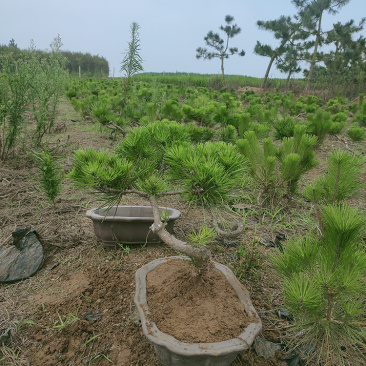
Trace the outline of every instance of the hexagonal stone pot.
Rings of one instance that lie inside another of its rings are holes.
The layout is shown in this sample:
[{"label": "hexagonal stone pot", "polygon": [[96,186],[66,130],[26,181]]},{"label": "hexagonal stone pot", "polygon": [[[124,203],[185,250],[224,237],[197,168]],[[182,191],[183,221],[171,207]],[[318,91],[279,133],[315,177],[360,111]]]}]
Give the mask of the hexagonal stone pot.
[{"label": "hexagonal stone pot", "polygon": [[164,366],[227,366],[231,364],[239,353],[249,348],[252,344],[256,336],[260,333],[262,326],[260,319],[251,302],[250,297],[248,292],[236,278],[229,268],[221,264],[214,262],[215,267],[223,273],[237,294],[239,299],[242,303],[246,312],[249,316],[256,317],[258,321],[249,324],[247,328],[239,335],[235,338],[226,341],[213,343],[188,343],[182,342],[170,335],[160,331],[154,322],[149,320],[150,313],[146,296],[146,278],[148,273],[153,270],[160,264],[172,259],[183,258],[175,256],[173,257],[159,258],[140,268],[136,273],[136,291],[134,300],[140,315],[143,331],[148,340],[154,345],[156,354]]},{"label": "hexagonal stone pot", "polygon": [[[153,223],[152,206],[113,206],[108,208],[94,208],[86,212],[86,216],[92,220],[96,237],[106,245],[114,245],[118,243],[125,244],[149,244],[162,242],[156,233],[151,232],[150,227]],[[178,210],[166,207],[158,207],[163,214],[165,211],[169,218],[166,227],[167,232],[173,233],[173,228],[175,220],[179,218],[181,214]]]}]

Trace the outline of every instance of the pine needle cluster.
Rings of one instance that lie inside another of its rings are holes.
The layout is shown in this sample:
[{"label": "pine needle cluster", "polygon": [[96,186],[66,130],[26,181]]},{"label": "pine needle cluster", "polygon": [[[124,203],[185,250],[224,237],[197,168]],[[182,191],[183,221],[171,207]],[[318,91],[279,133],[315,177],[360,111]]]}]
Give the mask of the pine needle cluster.
[{"label": "pine needle cluster", "polygon": [[305,238],[294,238],[288,241],[283,254],[279,252],[272,257],[272,264],[279,274],[283,287],[286,306],[294,316],[297,334],[293,342],[294,347],[306,347],[310,353],[308,361],[314,361],[318,364],[327,365],[344,365],[352,354],[361,355],[366,349],[365,324],[365,302],[366,302],[364,277],[366,273],[366,258],[365,249],[362,243],[366,220],[358,210],[345,205],[332,205],[324,208],[322,215],[323,231],[321,236],[310,234]]},{"label": "pine needle cluster", "polygon": [[245,171],[245,159],[238,152],[235,146],[226,144],[221,142],[184,146],[174,146],[166,152],[165,160],[169,167],[169,172],[172,181],[179,182],[184,191],[183,196],[189,202],[201,203],[204,206],[209,206],[221,204],[229,197],[230,193],[234,188],[238,187]]},{"label": "pine needle cluster", "polygon": [[317,137],[305,134],[304,126],[296,126],[293,137],[283,139],[282,144],[277,148],[271,138],[265,138],[261,145],[254,131],[247,131],[244,135],[244,139],[237,141],[237,146],[244,156],[248,159],[250,168],[250,173],[254,180],[263,188],[258,198],[258,202],[263,195],[268,195],[272,201],[278,192],[282,189],[289,195],[295,193],[297,186],[299,180],[304,173],[317,165],[314,152],[314,148],[317,142]]},{"label": "pine needle cluster", "polygon": [[306,198],[315,203],[328,204],[334,204],[342,202],[351,198],[357,193],[362,184],[360,177],[365,165],[365,158],[358,156],[346,151],[339,150],[330,154],[327,160],[328,168],[326,173],[312,184],[308,185],[305,189],[304,194]]},{"label": "pine needle cluster", "polygon": [[190,144],[190,136],[186,127],[175,122],[164,120],[131,131],[116,149],[114,155],[104,151],[97,151],[91,148],[75,151],[73,158],[74,169],[68,175],[77,185],[92,188],[105,193],[122,194],[134,189],[149,195],[156,196],[169,191],[172,186],[178,187],[187,201],[209,206],[222,203],[228,198],[232,190],[239,186],[246,168],[246,161],[235,146],[223,142],[205,143],[194,145]]},{"label": "pine needle cluster", "polygon": [[113,155],[106,151],[97,151],[93,148],[88,148],[75,151],[72,158],[72,161],[74,165],[72,171],[67,175],[76,185],[91,188],[103,192],[108,192],[108,190],[118,190],[122,192],[130,188],[133,183],[137,180],[137,176],[135,172],[133,163]]}]

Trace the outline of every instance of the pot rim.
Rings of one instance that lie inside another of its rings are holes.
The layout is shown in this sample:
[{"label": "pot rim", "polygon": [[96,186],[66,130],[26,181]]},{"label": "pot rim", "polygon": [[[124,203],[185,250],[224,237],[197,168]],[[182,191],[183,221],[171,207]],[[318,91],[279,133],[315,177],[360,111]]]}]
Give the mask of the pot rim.
[{"label": "pot rim", "polygon": [[[91,209],[86,211],[86,216],[94,221],[111,221],[128,222],[132,221],[153,222],[153,216],[149,217],[131,216],[122,216],[112,215],[114,216],[102,215],[95,212],[98,210],[103,210],[104,208],[109,211],[115,208],[123,207],[126,208],[151,208],[151,206],[138,206],[120,205],[122,206],[100,207]],[[181,215],[180,211],[173,208],[167,207],[159,207],[159,209],[165,210],[169,210],[169,220],[174,220],[178,219]]]},{"label": "pot rim", "polygon": [[182,342],[170,335],[160,331],[155,322],[148,321],[148,316],[151,314],[148,307],[146,299],[142,302],[141,295],[143,291],[146,295],[146,275],[160,264],[173,259],[187,259],[186,257],[180,256],[170,256],[172,257],[159,258],[147,264],[136,271],[135,280],[136,278],[136,290],[134,300],[140,316],[144,334],[153,344],[165,347],[177,354],[184,356],[193,356],[197,355],[216,356],[235,352],[239,353],[249,348],[254,341],[255,337],[260,333],[262,326],[261,321],[256,311],[251,303],[248,291],[240,283],[229,268],[217,262],[213,262],[216,268],[220,270],[225,276],[237,294],[242,303],[244,304],[245,310],[249,316],[255,316],[259,321],[255,323],[250,323],[240,335],[235,338],[221,342],[207,343],[188,343]]}]

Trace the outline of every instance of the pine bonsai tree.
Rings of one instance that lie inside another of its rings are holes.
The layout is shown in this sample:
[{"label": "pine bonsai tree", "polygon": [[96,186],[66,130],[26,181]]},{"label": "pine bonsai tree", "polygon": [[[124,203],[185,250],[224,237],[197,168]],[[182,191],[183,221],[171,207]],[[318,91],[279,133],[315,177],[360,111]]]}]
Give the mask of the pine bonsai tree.
[{"label": "pine bonsai tree", "polygon": [[348,131],[347,129],[347,135],[354,141],[362,141],[364,140],[366,135],[364,127],[358,127],[357,125],[353,125]]},{"label": "pine bonsai tree", "polygon": [[346,361],[353,353],[362,357],[366,349],[365,320],[365,287],[364,277],[366,273],[366,256],[362,242],[366,221],[359,211],[346,205],[340,206],[334,205],[324,207],[321,217],[322,225],[322,232],[320,236],[310,232],[306,238],[294,238],[288,241],[283,254],[279,252],[272,257],[272,264],[276,270],[282,283],[286,307],[293,314],[295,323],[295,338],[293,342],[293,347],[304,346],[308,351],[308,362],[325,365],[341,365],[350,364]]},{"label": "pine bonsai tree", "polygon": [[129,81],[132,76],[141,71],[143,71],[142,61],[143,61],[139,53],[140,51],[140,46],[139,31],[140,27],[137,22],[133,22],[130,27],[131,40],[128,44],[128,50],[125,51],[125,55],[121,64],[121,69],[125,74],[126,77]]},{"label": "pine bonsai tree", "polygon": [[39,175],[36,179],[40,184],[41,189],[45,192],[47,199],[55,206],[55,200],[60,193],[62,186],[61,186],[64,175],[63,174],[63,170],[60,165],[62,160],[60,157],[55,156],[50,152],[44,150],[40,152],[32,152],[32,156],[37,165],[39,171]]},{"label": "pine bonsai tree", "polygon": [[[102,151],[98,152],[91,148],[74,152],[73,160],[74,166],[69,176],[77,185],[90,188],[106,194],[109,198],[107,204],[118,203],[123,196],[129,194],[135,194],[149,199],[153,210],[154,222],[150,229],[160,237],[162,241],[174,249],[191,257],[199,268],[206,268],[210,260],[210,250],[205,246],[190,245],[176,238],[165,229],[166,223],[160,216],[157,202],[160,197],[170,195],[180,195],[188,202],[210,208],[221,204],[229,198],[232,190],[240,186],[240,181],[245,168],[245,160],[235,146],[221,142],[199,144],[195,146],[189,144],[189,134],[183,131],[186,127],[175,122],[162,121],[131,131],[116,150],[116,154],[112,155]],[[243,227],[238,224],[238,229]]]},{"label": "pine bonsai tree", "polygon": [[336,85],[340,85],[349,80],[351,71],[349,65],[356,65],[360,57],[359,51],[360,51],[361,46],[356,44],[363,38],[361,37],[355,41],[354,40],[356,34],[363,30],[363,26],[366,20],[364,17],[356,26],[354,20],[351,20],[343,24],[340,22],[333,24],[333,29],[326,33],[325,44],[327,45],[334,44],[334,49],[322,55],[322,60],[324,61],[330,80],[331,88],[334,89]]},{"label": "pine bonsai tree", "polygon": [[277,59],[276,64],[277,68],[282,72],[287,74],[286,84],[287,90],[290,86],[291,76],[295,73],[299,72],[303,69],[299,66],[299,62],[301,59],[301,52],[303,52],[303,47],[299,42],[295,44],[294,42],[290,42],[286,47],[282,55]]},{"label": "pine bonsai tree", "polygon": [[314,148],[317,142],[317,138],[316,137],[305,134],[304,126],[298,126],[294,128],[294,137],[290,138],[284,138],[282,146],[280,146],[277,154],[279,161],[281,164],[281,177],[283,181],[287,186],[289,194],[294,194],[297,188],[298,181],[304,173],[313,168],[318,164],[315,158]]}]

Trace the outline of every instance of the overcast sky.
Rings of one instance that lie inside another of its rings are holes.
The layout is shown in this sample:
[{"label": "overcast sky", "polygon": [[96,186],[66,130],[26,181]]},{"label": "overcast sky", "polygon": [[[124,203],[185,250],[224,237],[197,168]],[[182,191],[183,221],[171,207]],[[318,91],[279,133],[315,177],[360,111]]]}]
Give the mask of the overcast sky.
[{"label": "overcast sky", "polygon": [[[255,55],[253,51],[256,41],[277,45],[271,33],[259,30],[256,24],[257,20],[273,20],[282,15],[293,15],[297,12],[290,0],[0,0],[0,44],[8,44],[10,39],[14,39],[19,48],[28,48],[32,38],[38,49],[47,50],[54,37],[60,34],[64,50],[86,52],[104,57],[108,60],[111,73],[115,70],[115,77],[120,75],[120,64],[130,39],[130,25],[134,21],[140,25],[141,55],[144,61],[143,65],[145,72],[173,72],[220,73],[220,63],[218,59],[208,60],[196,60],[196,48],[205,46],[204,38],[209,30],[220,33],[219,26],[225,24],[225,15],[232,15],[242,32],[230,40],[230,45],[246,51],[245,57],[231,56],[225,63],[225,73],[260,77],[264,76],[269,59]],[[324,29],[328,29],[338,21],[344,22],[353,19],[358,23],[366,13],[366,0],[352,0],[335,15],[325,14],[324,19]],[[285,77],[279,71],[272,67],[270,77]],[[366,36],[365,29],[362,34]]]}]

